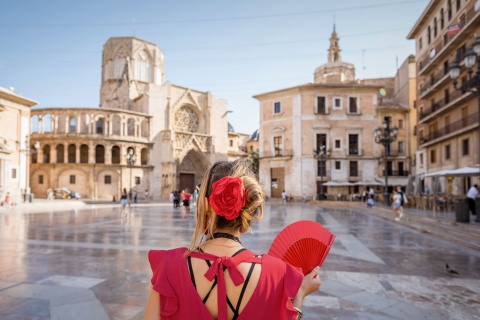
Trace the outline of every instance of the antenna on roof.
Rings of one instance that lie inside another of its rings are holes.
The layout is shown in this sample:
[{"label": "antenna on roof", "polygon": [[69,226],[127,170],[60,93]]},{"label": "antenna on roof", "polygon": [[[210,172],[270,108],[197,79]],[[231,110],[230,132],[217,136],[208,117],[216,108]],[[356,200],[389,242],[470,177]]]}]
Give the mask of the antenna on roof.
[{"label": "antenna on roof", "polygon": [[336,29],[335,15],[333,15],[333,31],[337,30]]}]

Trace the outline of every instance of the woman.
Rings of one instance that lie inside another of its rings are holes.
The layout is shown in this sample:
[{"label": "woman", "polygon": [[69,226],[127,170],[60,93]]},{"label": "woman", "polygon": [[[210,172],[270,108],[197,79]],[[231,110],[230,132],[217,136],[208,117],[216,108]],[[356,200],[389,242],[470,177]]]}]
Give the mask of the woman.
[{"label": "woman", "polygon": [[185,213],[188,214],[190,213],[190,202],[191,194],[189,193],[189,189],[188,188],[184,190],[183,190],[181,194],[182,201],[185,208]]},{"label": "woman", "polygon": [[121,196],[120,201],[122,209],[126,209],[125,208],[128,203],[128,199],[127,192],[126,188],[124,188]]},{"label": "woman", "polygon": [[189,247],[149,252],[149,259],[153,272],[152,283],[143,319],[301,319],[302,315],[301,310],[304,297],[319,289],[321,282],[318,275],[319,267],[315,268],[311,273],[305,276],[297,269],[276,258],[266,255],[257,255],[243,247],[239,236],[249,230],[252,220],[261,220],[263,213],[264,193],[254,174],[242,159],[232,162],[223,161],[215,163],[203,178],[197,201],[197,224]]},{"label": "woman", "polygon": [[394,188],[393,200],[392,209],[395,214],[396,217],[393,219],[398,222],[403,215],[400,209],[401,209],[401,194],[395,189]]}]

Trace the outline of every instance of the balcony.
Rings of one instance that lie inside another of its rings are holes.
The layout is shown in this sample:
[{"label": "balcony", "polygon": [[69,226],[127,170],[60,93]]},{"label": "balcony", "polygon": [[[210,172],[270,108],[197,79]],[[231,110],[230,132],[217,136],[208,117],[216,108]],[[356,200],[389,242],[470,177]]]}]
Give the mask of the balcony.
[{"label": "balcony", "polygon": [[[388,176],[397,177],[405,177],[409,176],[409,171],[403,170],[387,170],[387,172]],[[383,170],[382,173],[383,176],[385,176],[385,170]]]},{"label": "balcony", "polygon": [[419,138],[419,145],[426,144],[435,140],[445,138],[456,133],[461,131],[465,128],[469,127],[478,123],[477,119],[478,115],[478,112],[468,116],[464,119],[454,122],[449,125],[442,128],[429,133],[429,134]]},{"label": "balcony", "polygon": [[[428,96],[438,84],[440,84],[445,81],[450,79],[448,70],[443,70],[435,74],[431,79],[430,77],[429,85],[420,87],[419,90],[419,99],[426,99]],[[449,65],[453,64],[455,61],[455,59],[451,59],[451,61],[449,61]]]},{"label": "balcony", "polygon": [[350,148],[345,150],[347,156],[362,156],[363,154],[363,149],[355,148],[356,147],[352,147]]},{"label": "balcony", "polygon": [[455,21],[459,21],[459,23],[461,30],[457,34],[451,35],[447,35],[447,29],[446,27],[444,33],[439,35],[437,39],[435,40],[431,50],[423,55],[419,60],[418,69],[419,70],[418,75],[421,75],[431,71],[432,66],[434,61],[446,57],[445,51],[444,49],[450,46],[454,45],[459,44],[466,39],[468,35],[464,32],[470,25],[474,25],[475,21],[480,19],[480,11],[476,12],[474,8],[474,3],[472,0],[469,8],[464,18],[459,17],[461,16],[456,17],[446,24],[456,24]]},{"label": "balcony", "polygon": [[[402,157],[406,156],[405,150],[390,150],[387,155],[387,157]],[[382,151],[381,156],[382,157],[386,156],[385,155],[385,151]]]},{"label": "balcony", "polygon": [[265,158],[276,158],[289,157],[293,157],[293,150],[291,149],[277,149],[279,150],[271,151],[265,151],[265,150],[260,154],[260,158],[262,159]]},{"label": "balcony", "polygon": [[448,100],[444,99],[443,100],[436,103],[425,109],[420,109],[419,112],[419,122],[438,111],[447,109],[450,106],[454,104],[452,102],[461,97],[461,96],[465,94],[459,90],[454,90],[456,91],[451,92]]}]

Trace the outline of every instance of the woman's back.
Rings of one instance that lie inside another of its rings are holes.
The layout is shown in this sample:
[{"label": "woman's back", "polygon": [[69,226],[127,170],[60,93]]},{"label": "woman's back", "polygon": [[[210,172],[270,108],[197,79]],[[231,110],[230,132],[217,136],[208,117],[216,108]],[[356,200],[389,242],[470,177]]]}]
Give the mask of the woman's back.
[{"label": "woman's back", "polygon": [[[224,273],[224,280],[227,296],[230,306],[227,307],[228,319],[294,319],[297,314],[290,300],[295,296],[302,281],[303,276],[300,271],[275,258],[268,256],[255,257],[249,250],[243,254],[258,260],[253,267],[251,262],[239,262],[237,269],[245,280],[236,287],[229,272],[233,272],[230,266]],[[183,319],[191,317],[197,319],[225,319],[219,312],[219,304],[218,295],[222,285],[219,272],[212,282],[204,276],[210,268],[205,259],[197,257],[191,257],[191,268],[182,248],[166,251],[150,251],[149,257],[153,272],[152,283],[154,289],[160,293],[161,311],[162,316],[166,318],[170,316],[174,319]],[[238,251],[239,247],[232,248],[224,247],[214,248],[214,245],[203,245],[204,256],[212,255],[217,257],[227,265],[235,258],[229,258]],[[233,312],[238,307],[238,316]],[[199,252],[191,254],[201,256]],[[188,304],[181,304],[188,300]],[[209,261],[212,266],[214,261]],[[237,306],[240,299],[241,303]]]}]

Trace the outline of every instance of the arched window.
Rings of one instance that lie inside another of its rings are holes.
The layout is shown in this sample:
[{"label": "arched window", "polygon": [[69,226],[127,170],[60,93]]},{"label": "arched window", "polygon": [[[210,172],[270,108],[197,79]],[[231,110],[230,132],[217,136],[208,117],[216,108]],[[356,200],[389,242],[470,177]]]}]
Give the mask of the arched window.
[{"label": "arched window", "polygon": [[82,144],[80,148],[80,163],[88,163],[88,154],[89,150],[88,145],[84,144]]},{"label": "arched window", "polygon": [[34,133],[38,132],[39,128],[39,119],[38,115],[33,115],[31,118],[31,132]]},{"label": "arched window", "polygon": [[142,148],[141,151],[141,165],[147,165],[149,160],[148,157],[148,149],[146,148]]},{"label": "arched window", "polygon": [[69,122],[69,132],[71,133],[75,133],[76,131],[76,120],[75,118],[71,118]]},{"label": "arched window", "polygon": [[113,146],[112,149],[111,153],[112,159],[112,164],[120,164],[120,148],[117,146]]},{"label": "arched window", "polygon": [[142,51],[136,60],[135,69],[135,78],[140,81],[147,82],[151,82],[152,74],[152,68],[149,56],[147,52],[146,51]]},{"label": "arched window", "polygon": [[62,144],[56,146],[56,162],[59,163],[64,163],[64,145]]},{"label": "arched window", "polygon": [[95,155],[96,163],[105,163],[105,149],[103,145],[97,145],[95,149]]},{"label": "arched window", "polygon": [[43,163],[50,163],[50,147],[49,145],[45,145],[43,148]]},{"label": "arched window", "polygon": [[68,147],[68,163],[76,163],[76,146],[74,144],[70,144]]},{"label": "arched window", "polygon": [[101,118],[96,121],[96,134],[103,134],[104,132],[104,120],[105,119]]},{"label": "arched window", "polygon": [[42,120],[43,128],[43,132],[47,133],[52,131],[52,119],[50,114],[45,114],[47,115],[44,115]]},{"label": "arched window", "polygon": [[134,136],[135,134],[135,120],[133,118],[129,118],[127,121],[127,135],[130,136]]}]

